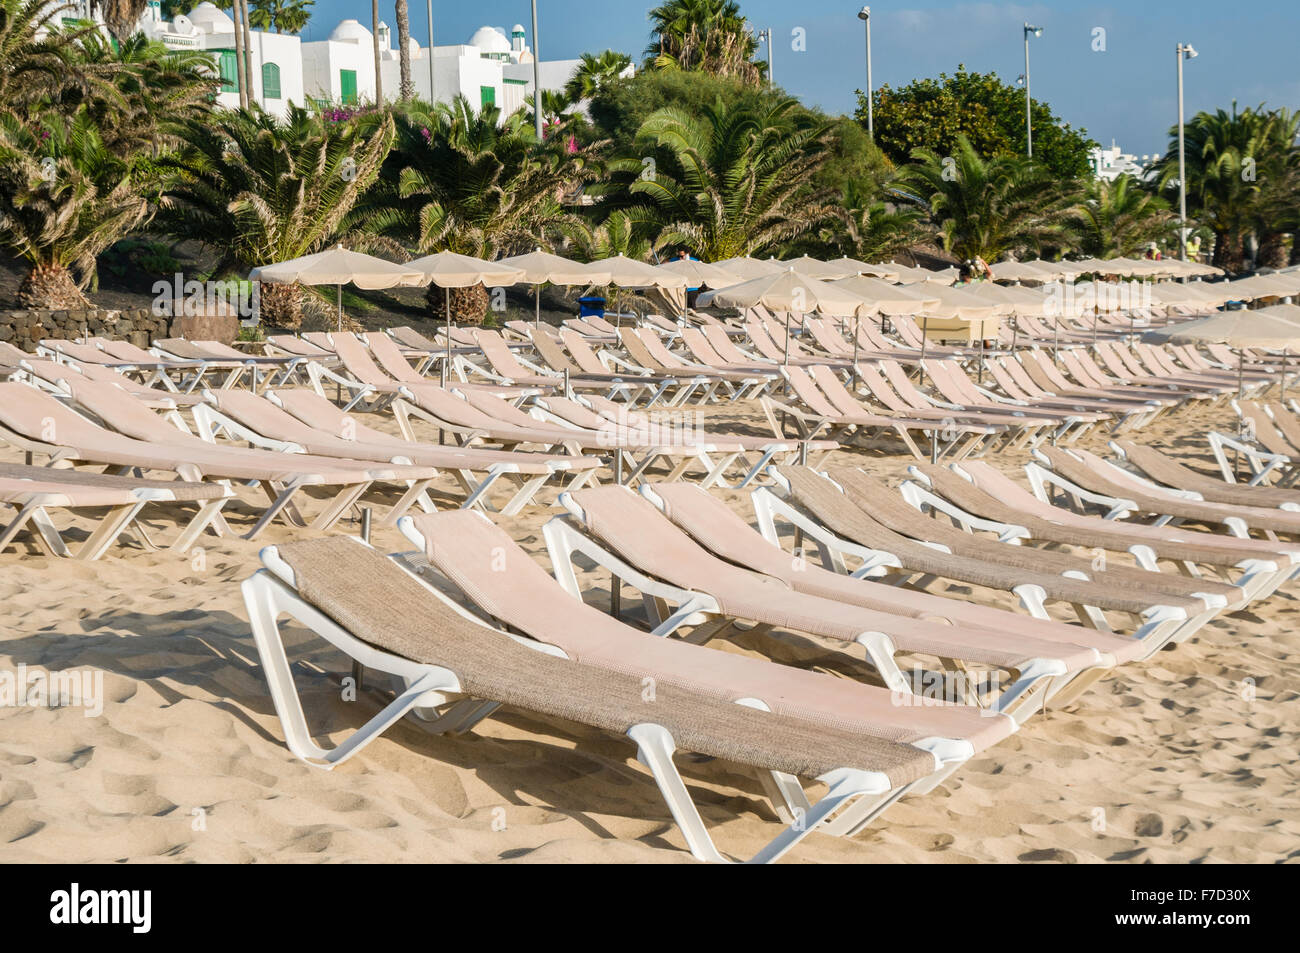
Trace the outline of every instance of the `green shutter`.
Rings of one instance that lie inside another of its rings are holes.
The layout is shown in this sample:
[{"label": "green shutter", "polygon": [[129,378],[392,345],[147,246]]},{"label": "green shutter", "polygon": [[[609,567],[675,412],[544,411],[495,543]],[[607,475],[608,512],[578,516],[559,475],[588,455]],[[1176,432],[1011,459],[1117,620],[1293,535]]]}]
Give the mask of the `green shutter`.
[{"label": "green shutter", "polygon": [[355,70],[340,70],[340,78],[341,102],[345,105],[352,105],[357,103],[357,76]]},{"label": "green shutter", "polygon": [[218,49],[211,51],[219,54],[219,71],[221,82],[221,92],[239,92],[239,74],[234,50]]},{"label": "green shutter", "polygon": [[263,63],[262,71],[263,99],[281,99],[280,70],[277,64],[271,63]]},{"label": "green shutter", "polygon": [[481,106],[495,105],[495,88],[492,86],[480,86],[481,96]]}]

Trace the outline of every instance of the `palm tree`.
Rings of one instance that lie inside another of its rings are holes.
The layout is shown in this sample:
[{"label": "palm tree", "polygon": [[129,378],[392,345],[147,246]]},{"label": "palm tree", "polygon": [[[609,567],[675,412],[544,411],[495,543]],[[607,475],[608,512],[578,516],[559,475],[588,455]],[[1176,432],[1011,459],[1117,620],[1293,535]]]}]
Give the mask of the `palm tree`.
[{"label": "palm tree", "polygon": [[[165,230],[182,238],[200,238],[220,254],[214,273],[221,275],[318,251],[337,240],[357,200],[376,179],[394,139],[394,122],[389,114],[360,121],[321,123],[302,107],[292,106],[282,121],[258,109],[219,112],[206,119],[186,119],[176,132],[187,141],[183,152],[162,162],[181,174],[161,199],[158,220]],[[301,322],[302,289],[296,285],[267,285],[261,289],[262,315],[270,324],[296,328]]]},{"label": "palm tree", "polygon": [[296,35],[304,29],[309,21],[314,0],[250,0],[249,22],[251,26],[264,31],[272,29],[278,34],[285,33]]},{"label": "palm tree", "polygon": [[[1247,108],[1238,112],[1235,103],[1231,111],[1201,112],[1185,124],[1187,197],[1190,215],[1213,231],[1215,238],[1215,263],[1233,273],[1244,269],[1249,242],[1268,247],[1269,257],[1279,257],[1281,237],[1295,209],[1297,152],[1295,141],[1298,118],[1289,112]],[[1162,186],[1173,187],[1178,181],[1177,140],[1171,137],[1171,146],[1157,167]]]},{"label": "palm tree", "polygon": [[618,78],[631,64],[631,57],[609,49],[597,55],[588,53],[582,54],[579,66],[565,87],[564,92],[571,101],[578,102],[590,99],[606,84]]},{"label": "palm tree", "polygon": [[83,108],[70,115],[51,110],[24,121],[10,114],[0,114],[0,244],[28,264],[29,270],[18,290],[18,300],[26,307],[59,309],[88,306],[81,289],[94,277],[96,257],[146,218],[149,206],[131,179],[138,156],[105,147],[92,116]]},{"label": "palm tree", "polygon": [[828,221],[833,215],[830,192],[814,190],[811,183],[827,156],[830,127],[824,122],[797,124],[791,119],[798,102],[787,98],[769,106],[753,109],[729,107],[720,101],[698,115],[673,107],[663,108],[645,119],[635,140],[642,150],[653,150],[653,171],[639,158],[622,159],[610,165],[622,176],[625,192],[643,203],[629,210],[635,223],[658,235],[658,245],[685,245],[706,262],[769,251]]},{"label": "palm tree", "polygon": [[234,84],[237,88],[239,104],[241,108],[247,108],[250,104],[251,90],[246,80],[244,66],[247,60],[241,27],[243,15],[242,10],[247,0],[232,0],[235,67]]},{"label": "palm tree", "polygon": [[964,135],[957,135],[953,156],[941,156],[927,149],[913,149],[914,162],[901,169],[899,186],[911,192],[928,212],[941,237],[945,249],[960,258],[980,257],[991,262],[1010,252],[1018,253],[1038,249],[1043,243],[1063,236],[1067,211],[1075,202],[1078,187],[1072,182],[1061,182],[1046,168],[1020,156],[996,156],[988,161],[979,156]]},{"label": "palm tree", "polygon": [[754,63],[757,42],[735,0],[669,0],[649,12],[652,29],[651,42],[645,52],[647,63],[657,69],[696,70],[739,79],[750,84],[758,84],[764,73],[766,64]]},{"label": "palm tree", "polygon": [[395,11],[398,34],[400,81],[399,87],[400,97],[403,101],[409,101],[414,97],[415,89],[412,80],[409,55],[410,37],[409,15],[407,0],[396,0]]},{"label": "palm tree", "polygon": [[1167,201],[1147,190],[1132,176],[1124,174],[1111,181],[1096,179],[1088,187],[1085,198],[1072,210],[1079,239],[1079,249],[1088,256],[1102,259],[1140,254],[1149,244],[1172,238],[1176,233],[1176,220]]},{"label": "palm tree", "polygon": [[58,19],[73,9],[70,5],[50,6],[47,0],[0,0],[0,110],[18,112],[38,103],[51,101],[70,89],[82,91],[87,78],[72,65],[78,39],[98,31],[92,23],[70,29],[57,27]]},{"label": "palm tree", "polygon": [[95,122],[105,147],[114,152],[148,151],[156,154],[176,141],[169,136],[167,126],[189,116],[200,118],[210,109],[210,100],[218,87],[211,54],[200,50],[171,50],[139,33],[112,45],[98,31],[81,35],[70,64],[98,78],[106,89],[86,98],[86,106]]},{"label": "palm tree", "polygon": [[590,220],[579,218],[565,224],[562,230],[570,244],[572,257],[585,262],[621,255],[639,261],[648,261],[655,241],[647,236],[632,215],[627,210],[614,210],[601,224],[594,224]]},{"label": "palm tree", "polygon": [[[599,145],[571,151],[557,142],[537,146],[532,127],[521,110],[503,118],[498,107],[489,105],[478,111],[463,96],[423,111],[414,109],[399,117],[393,160],[384,167],[383,180],[353,217],[356,226],[388,240],[414,247],[421,254],[441,249],[488,259],[551,244],[575,218],[562,201],[564,196],[597,176]],[[453,298],[453,309],[461,319],[480,319],[486,311],[486,293],[482,288]],[[442,314],[442,291],[430,288],[430,308]]]},{"label": "palm tree", "polygon": [[112,35],[120,42],[126,40],[137,31],[139,19],[148,6],[148,0],[94,0],[94,6],[99,12]]},{"label": "palm tree", "polygon": [[844,256],[864,261],[883,261],[927,239],[929,230],[924,226],[924,212],[910,204],[887,200],[886,193],[871,185],[850,179],[836,208],[837,213],[832,228],[822,229],[821,237],[823,246]]}]

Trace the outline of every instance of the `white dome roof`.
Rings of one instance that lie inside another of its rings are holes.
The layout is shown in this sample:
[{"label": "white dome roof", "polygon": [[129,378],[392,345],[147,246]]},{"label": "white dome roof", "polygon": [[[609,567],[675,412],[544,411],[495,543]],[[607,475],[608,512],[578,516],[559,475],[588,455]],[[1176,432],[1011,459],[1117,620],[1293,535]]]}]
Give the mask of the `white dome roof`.
[{"label": "white dome roof", "polygon": [[486,53],[508,54],[511,50],[510,42],[499,28],[489,26],[485,26],[478,29],[470,39],[468,45],[473,46]]},{"label": "white dome roof", "polygon": [[360,41],[371,44],[373,38],[370,31],[355,19],[345,19],[338,24],[329,37],[329,41]]},{"label": "white dome roof", "polygon": [[526,29],[520,24],[515,24],[512,29],[512,34],[524,34]]},{"label": "white dome roof", "polygon": [[198,30],[208,33],[218,33],[233,32],[234,28],[233,19],[212,3],[205,0],[196,6],[187,15],[189,21]]}]

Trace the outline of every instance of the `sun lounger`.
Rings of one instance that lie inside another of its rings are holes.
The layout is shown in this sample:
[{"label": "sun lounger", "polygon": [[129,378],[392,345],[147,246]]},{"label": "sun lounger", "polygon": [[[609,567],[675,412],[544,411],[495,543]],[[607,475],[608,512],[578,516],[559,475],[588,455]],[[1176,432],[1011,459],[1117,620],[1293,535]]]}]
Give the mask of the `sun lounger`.
[{"label": "sun lounger", "polygon": [[[852,825],[940,769],[933,753],[915,747],[757,709],[757,703],[738,704],[703,691],[662,684],[648,704],[641,676],[568,658],[560,651],[483,625],[389,559],[350,539],[334,538],[267,548],[262,555],[266,569],[244,582],[243,591],[259,653],[290,750],[309,764],[328,769],[352,756],[408,712],[450,705],[447,725],[434,719],[432,731],[457,728],[490,712],[494,706],[464,700],[510,705],[628,736],[638,745],[639,759],[649,767],[693,854],[701,860],[722,861],[671,759],[676,746],[778,774],[775,784],[792,775],[821,779],[830,789],[797,824],[788,826],[754,860],[774,861],[829,819],[853,810]],[[405,686],[394,700],[336,748],[324,750],[312,741],[277,622],[281,614],[289,615],[368,668],[396,676]]]},{"label": "sun lounger", "polygon": [[646,385],[635,383],[605,375],[590,378],[581,373],[560,374],[548,373],[535,366],[525,366],[522,359],[511,352],[509,345],[497,331],[478,329],[473,332],[474,339],[491,368],[490,372],[482,372],[490,379],[502,384],[547,388],[566,387],[572,390],[585,390],[604,393],[608,396],[623,395],[625,400],[632,402],[645,391]]},{"label": "sun lounger", "polygon": [[[408,442],[368,427],[315,393],[307,390],[269,391],[265,398],[244,392],[205,392],[211,405],[195,408],[194,419],[203,438],[213,440],[219,434],[273,450],[291,445],[316,456],[430,467],[453,472],[467,493],[463,507],[479,505],[492,510],[486,494],[502,476],[518,485],[502,512],[512,516],[529,503],[549,477],[573,473],[576,486],[581,486],[601,464],[599,460]],[[419,499],[422,506],[433,509],[428,497]]]},{"label": "sun lounger", "polygon": [[62,382],[69,378],[83,377],[87,379],[113,385],[118,387],[155,409],[170,410],[199,403],[202,399],[201,395],[184,393],[149,387],[106,367],[90,364],[60,363],[31,356],[22,361],[21,369],[25,370],[32,383],[57,394],[68,392]]},{"label": "sun lounger", "polygon": [[990,531],[1001,539],[1033,540],[1044,546],[1071,547],[1088,552],[1094,562],[1109,565],[1108,552],[1129,554],[1141,569],[1159,573],[1161,561],[1192,578],[1201,576],[1200,566],[1210,568],[1221,582],[1237,587],[1238,595],[1229,595],[1229,612],[1270,594],[1300,566],[1300,544],[1289,549],[1283,544],[1241,540],[1202,532],[1119,523],[1050,506],[986,463],[969,462],[949,468],[925,465],[909,468],[912,478],[899,488],[904,498],[919,510],[943,514],[968,532]]},{"label": "sun lounger", "polygon": [[[216,341],[191,341],[181,338],[155,339],[153,350],[160,355],[179,359],[204,361],[209,370],[220,370],[228,372],[219,387],[226,388],[235,387],[247,374],[252,390],[259,392],[269,386],[283,386],[306,359],[286,356],[256,356],[240,352],[229,346]],[[266,381],[262,379],[262,372],[266,372]]]},{"label": "sun lounger", "polygon": [[1012,592],[1028,612],[1038,618],[1048,619],[1046,601],[1064,601],[1072,606],[1080,622],[1106,630],[1113,629],[1104,612],[1120,613],[1136,618],[1133,637],[1143,646],[1143,654],[1148,656],[1184,630],[1199,628],[1227,603],[1222,596],[1200,598],[1164,593],[1153,586],[1147,590],[1091,581],[1092,573],[1069,569],[1070,576],[1054,574],[1056,567],[1039,561],[1040,551],[1001,555],[995,560],[951,552],[947,545],[901,533],[875,518],[878,508],[889,509],[889,497],[866,504],[862,497],[843,492],[838,485],[806,468],[779,468],[788,502],[763,487],[755,493],[755,506],[761,528],[769,538],[776,539],[775,521],[778,516],[811,537],[816,543],[871,563],[873,572],[884,572],[892,565],[908,577],[917,576],[923,584],[934,578],[947,578],[992,589]]},{"label": "sun lounger", "polygon": [[214,446],[178,429],[117,388],[93,381],[70,382],[76,401],[114,429],[99,426],[46,393],[26,384],[0,384],[0,438],[25,452],[48,457],[51,464],[86,462],[117,468],[173,472],[186,481],[233,480],[261,485],[271,502],[245,538],[254,538],[277,515],[294,525],[305,525],[293,501],[300,491],[310,486],[339,487],[335,497],[313,521],[313,528],[328,529],[376,481],[406,480],[427,481],[433,475],[426,469],[389,466],[239,448]]},{"label": "sun lounger", "polygon": [[[149,504],[197,504],[197,513],[182,525],[171,548],[185,553],[205,530],[219,519],[220,510],[234,494],[220,485],[150,480],[70,469],[0,463],[0,501],[18,511],[8,525],[0,525],[0,551],[4,550],[27,525],[33,529],[32,538],[49,554],[87,560],[97,559],[124,533],[133,530],[146,548],[156,548],[138,515]],[[73,553],[48,512],[52,509],[107,509],[94,529]]]},{"label": "sun lounger", "polygon": [[[751,620],[765,627],[789,629],[864,647],[868,660],[891,688],[904,691],[907,681],[897,661],[898,652],[958,659],[1016,673],[1010,687],[990,703],[993,711],[1017,712],[1035,689],[1100,665],[1109,666],[1115,660],[1091,645],[1090,634],[1080,628],[1078,641],[987,630],[976,633],[908,615],[897,614],[801,592],[760,573],[724,561],[696,543],[650,503],[623,487],[605,487],[561,495],[570,519],[556,518],[546,525],[545,535],[557,577],[572,593],[576,587],[571,568],[574,555],[578,553],[624,579],[629,569],[676,590],[670,600],[684,606],[660,628],[675,630],[692,619],[713,619],[702,625],[704,636],[714,636],[735,619]],[[713,603],[689,602],[692,595],[707,596]],[[1100,643],[1120,647],[1122,641],[1106,636]],[[697,643],[703,637],[698,630],[687,637]]]}]

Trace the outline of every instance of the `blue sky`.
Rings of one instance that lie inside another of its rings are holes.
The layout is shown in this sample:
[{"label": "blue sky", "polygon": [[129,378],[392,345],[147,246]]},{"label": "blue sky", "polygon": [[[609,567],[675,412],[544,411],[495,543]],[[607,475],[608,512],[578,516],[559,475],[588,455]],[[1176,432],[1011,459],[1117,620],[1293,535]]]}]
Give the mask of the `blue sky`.
[{"label": "blue sky", "polygon": [[[1189,41],[1202,55],[1186,63],[1185,88],[1187,114],[1231,104],[1300,107],[1300,74],[1296,46],[1300,30],[1300,4],[1295,0],[1254,0],[1233,3],[1220,0],[1140,0],[1111,5],[1084,0],[1028,4],[907,0],[896,3],[871,3],[874,84],[902,85],[913,79],[953,71],[960,62],[973,70],[994,71],[1012,83],[1023,70],[1022,23],[1027,20],[1044,28],[1044,36],[1031,40],[1031,73],[1034,97],[1046,100],[1060,116],[1108,146],[1112,138],[1129,153],[1163,152],[1167,130],[1176,120],[1175,44]],[[741,10],[757,28],[770,27],[775,35],[775,75],[779,84],[805,101],[835,113],[853,109],[855,89],[865,86],[864,34],[854,0],[741,0]],[[583,52],[613,48],[639,57],[648,39],[648,0],[538,0],[543,58],[575,58]],[[478,0],[470,4],[433,0],[436,44],[463,42],[484,23],[507,29],[519,21],[531,32],[529,0]],[[305,39],[321,39],[345,16],[369,23],[371,6],[362,0],[317,0]],[[412,32],[424,46],[427,42],[426,0],[409,0]],[[380,0],[381,18],[394,25],[392,0]],[[1105,51],[1094,51],[1094,29],[1104,29]],[[794,51],[794,30],[803,29],[806,49]]]}]

